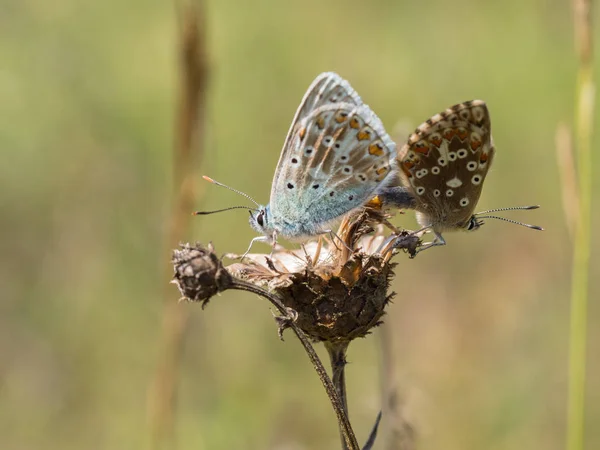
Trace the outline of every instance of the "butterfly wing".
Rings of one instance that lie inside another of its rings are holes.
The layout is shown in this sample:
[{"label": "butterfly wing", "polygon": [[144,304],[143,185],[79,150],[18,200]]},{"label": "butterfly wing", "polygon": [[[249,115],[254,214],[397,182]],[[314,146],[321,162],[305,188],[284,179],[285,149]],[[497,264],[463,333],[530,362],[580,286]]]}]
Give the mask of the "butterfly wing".
[{"label": "butterfly wing", "polygon": [[352,210],[363,205],[386,180],[395,167],[396,147],[384,128],[380,120],[368,106],[345,103],[335,103],[321,106],[299,121],[291,136],[284,152],[273,188],[270,206],[274,218],[290,225],[288,237],[296,237],[315,234],[326,229],[330,223]]},{"label": "butterfly wing", "polygon": [[431,118],[419,126],[410,137],[400,153],[399,160],[400,175],[404,182],[416,199],[416,210],[421,213],[420,221],[423,226],[431,225],[437,231],[464,227],[472,215],[481,193],[484,180],[490,167],[495,152],[491,135],[491,122],[486,104],[480,100],[474,100],[453,106]]},{"label": "butterfly wing", "polygon": [[273,179],[271,194],[271,198],[273,198],[274,188],[280,175],[282,163],[288,160],[287,153],[290,149],[290,142],[293,136],[298,133],[301,127],[300,122],[318,108],[325,105],[339,103],[345,103],[353,105],[362,105],[363,103],[360,97],[347,81],[334,72],[325,72],[317,76],[306,92],[296,112],[287,135]]}]

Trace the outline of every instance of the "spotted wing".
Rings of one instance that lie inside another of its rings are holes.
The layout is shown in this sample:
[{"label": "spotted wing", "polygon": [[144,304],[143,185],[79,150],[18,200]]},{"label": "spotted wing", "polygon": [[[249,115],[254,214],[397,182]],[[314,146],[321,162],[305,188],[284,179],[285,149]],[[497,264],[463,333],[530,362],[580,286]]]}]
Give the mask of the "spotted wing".
[{"label": "spotted wing", "polygon": [[480,196],[484,180],[492,162],[494,153],[490,119],[487,107],[483,101],[474,100],[453,106],[429,119],[418,127],[401,150],[399,158],[400,175],[416,200],[416,208],[425,218],[424,225],[432,225],[439,230],[463,227],[471,216]]},{"label": "spotted wing", "polygon": [[282,167],[282,163],[288,159],[286,153],[290,148],[290,141],[300,126],[300,122],[318,108],[330,104],[341,103],[345,103],[353,105],[362,105],[363,103],[360,97],[347,81],[334,72],[324,72],[316,77],[306,92],[296,112],[287,135],[275,173],[272,186],[271,197],[272,198],[275,184]]},{"label": "spotted wing", "polygon": [[380,120],[368,106],[345,103],[336,103],[322,106],[300,121],[290,137],[288,146],[285,150],[274,182],[270,205],[274,217],[279,217],[287,223],[302,224],[304,234],[310,235],[326,228],[329,223],[365,203],[384,182],[395,166],[396,146],[385,130]]}]

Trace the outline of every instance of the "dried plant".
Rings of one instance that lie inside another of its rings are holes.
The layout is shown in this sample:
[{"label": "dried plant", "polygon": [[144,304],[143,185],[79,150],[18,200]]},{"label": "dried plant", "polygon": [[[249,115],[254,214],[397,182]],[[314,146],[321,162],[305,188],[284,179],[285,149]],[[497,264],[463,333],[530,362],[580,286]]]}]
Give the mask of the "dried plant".
[{"label": "dried plant", "polygon": [[[381,324],[386,308],[394,294],[389,289],[395,264],[390,259],[402,249],[414,256],[420,241],[416,234],[402,231],[400,240],[396,235],[385,238],[382,223],[387,223],[387,219],[380,210],[366,209],[359,213],[345,218],[337,234],[344,243],[321,239],[307,243],[298,250],[287,250],[280,246],[276,247],[272,254],[250,254],[242,261],[225,267],[210,245],[206,248],[199,244],[192,245],[186,244],[174,252],[173,261],[175,272],[174,280],[184,299],[202,303],[203,308],[215,294],[230,289],[244,290],[255,293],[269,300],[282,313],[277,319],[280,337],[284,329],[291,328],[302,343],[326,390],[337,416],[344,449],[359,449],[348,418],[344,370],[348,345],[353,339],[368,335],[373,328]],[[329,377],[310,342],[323,342],[329,354],[332,367],[332,378]],[[363,449],[370,449],[374,445],[380,414]]]}]

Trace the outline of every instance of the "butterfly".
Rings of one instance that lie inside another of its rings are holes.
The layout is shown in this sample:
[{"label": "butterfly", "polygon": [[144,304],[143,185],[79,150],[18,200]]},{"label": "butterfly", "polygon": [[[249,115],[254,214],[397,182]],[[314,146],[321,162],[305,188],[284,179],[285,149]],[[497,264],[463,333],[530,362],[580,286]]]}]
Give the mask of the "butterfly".
[{"label": "butterfly", "polygon": [[446,231],[462,230],[473,231],[481,227],[484,218],[494,218],[540,230],[538,226],[526,224],[501,217],[488,215],[495,212],[520,209],[535,209],[539,206],[530,206],[503,208],[473,213],[481,194],[484,181],[495,156],[495,149],[491,133],[491,121],[486,103],[480,100],[473,100],[455,105],[432,117],[418,127],[410,136],[398,155],[398,167],[399,185],[381,188],[375,200],[383,205],[416,210],[418,223],[425,229],[431,229],[435,236],[434,240],[420,247],[419,251],[435,246],[447,244],[442,235]]},{"label": "butterfly", "polygon": [[[327,72],[319,75],[309,87],[298,108],[285,140],[273,179],[269,205],[260,205],[248,196],[257,206],[255,213],[251,211],[249,221],[252,228],[262,235],[251,240],[247,253],[255,241],[265,241],[274,245],[279,237],[294,241],[332,232],[332,225],[348,213],[362,206],[375,195],[376,191],[391,179],[390,174],[396,171],[396,147],[377,115],[364,103],[348,82],[335,73]],[[228,187],[205,176],[204,178],[216,184]]]}]

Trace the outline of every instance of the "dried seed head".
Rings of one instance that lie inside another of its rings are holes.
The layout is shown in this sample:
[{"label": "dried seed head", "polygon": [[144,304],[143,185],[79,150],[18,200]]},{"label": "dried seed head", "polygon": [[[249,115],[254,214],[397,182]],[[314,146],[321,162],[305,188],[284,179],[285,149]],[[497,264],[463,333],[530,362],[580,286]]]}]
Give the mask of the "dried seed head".
[{"label": "dried seed head", "polygon": [[197,243],[195,245],[185,244],[181,245],[181,250],[174,250],[172,261],[175,273],[172,283],[176,284],[184,298],[194,301],[201,301],[205,305],[213,295],[228,288],[231,284],[231,277],[228,272],[224,269],[221,262],[214,253],[213,246],[209,244],[208,248],[204,248],[201,244]]},{"label": "dried seed head", "polygon": [[373,231],[381,217],[374,218],[368,211],[345,219],[337,232],[344,244],[336,240],[324,244],[320,241],[305,244],[302,249],[293,251],[279,250],[272,255],[249,255],[245,263],[233,264],[227,268],[231,274],[267,288],[277,295],[285,305],[298,313],[296,324],[313,339],[320,341],[347,341],[367,335],[370,329],[380,323],[385,308],[393,294],[387,294],[394,265],[389,262],[393,248],[382,251],[385,238],[380,235],[366,235]]},{"label": "dried seed head", "polygon": [[308,268],[302,273],[293,274],[293,283],[275,289],[284,304],[298,312],[297,325],[311,337],[320,341],[330,341],[349,340],[366,335],[371,328],[379,324],[384,313],[384,309],[391,297],[388,293],[393,264],[385,263],[380,256],[355,253],[340,269],[337,273],[328,278],[324,278]]}]

